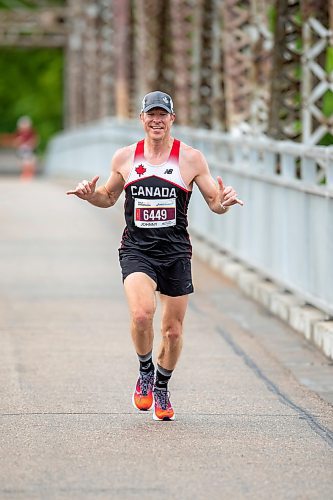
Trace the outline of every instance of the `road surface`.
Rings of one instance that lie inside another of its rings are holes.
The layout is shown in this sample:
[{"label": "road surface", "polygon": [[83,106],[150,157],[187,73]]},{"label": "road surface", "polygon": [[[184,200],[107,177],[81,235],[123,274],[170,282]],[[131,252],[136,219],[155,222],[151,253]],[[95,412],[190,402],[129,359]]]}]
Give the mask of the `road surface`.
[{"label": "road surface", "polygon": [[[333,456],[332,367],[328,360],[299,336],[256,304],[243,296],[232,283],[213,273],[198,261],[194,261],[195,293],[191,298],[185,329],[185,340],[182,358],[170,384],[171,395],[177,418],[175,422],[153,422],[151,413],[138,413],[131,405],[131,394],[136,381],[138,364],[129,336],[129,321],[121,281],[117,253],[123,222],[120,209],[98,209],[73,197],[66,197],[64,184],[42,179],[26,182],[4,177],[0,181],[0,342],[1,440],[0,463],[0,499],[171,499],[331,499],[333,489]],[[156,319],[156,344],[160,333]]]}]

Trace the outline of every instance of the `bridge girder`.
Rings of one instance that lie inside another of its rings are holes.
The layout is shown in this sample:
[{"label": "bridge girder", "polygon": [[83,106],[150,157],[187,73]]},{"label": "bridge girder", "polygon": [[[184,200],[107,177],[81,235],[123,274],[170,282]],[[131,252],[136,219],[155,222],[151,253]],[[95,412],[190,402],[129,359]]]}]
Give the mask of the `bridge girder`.
[{"label": "bridge girder", "polygon": [[[63,47],[66,55],[65,86],[67,125],[73,126],[114,114],[121,117],[130,117],[137,114],[140,97],[152,89],[161,88],[174,96],[179,123],[229,131],[236,129],[253,134],[267,133],[274,138],[300,140],[315,144],[327,134],[333,135],[332,117],[326,116],[324,110],[324,95],[332,91],[332,73],[325,67],[327,54],[333,45],[333,0],[256,0],[167,0],[160,2],[153,0],[68,0],[66,7],[41,8],[32,10],[0,11],[0,46],[41,47]],[[275,31],[270,30],[269,9],[275,9]]]},{"label": "bridge girder", "polygon": [[66,46],[68,33],[67,27],[68,17],[68,12],[66,7],[43,7],[45,8],[33,9],[1,10],[0,18],[0,46],[31,47],[49,47],[53,48]]}]

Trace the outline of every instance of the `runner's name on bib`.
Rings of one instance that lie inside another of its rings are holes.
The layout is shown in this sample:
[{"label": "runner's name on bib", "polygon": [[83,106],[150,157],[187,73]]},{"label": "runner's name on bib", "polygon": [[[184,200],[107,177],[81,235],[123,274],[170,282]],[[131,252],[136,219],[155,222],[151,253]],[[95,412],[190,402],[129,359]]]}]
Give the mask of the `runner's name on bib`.
[{"label": "runner's name on bib", "polygon": [[137,227],[146,228],[159,228],[173,226],[176,224],[176,198],[164,199],[141,199],[135,198],[134,213],[134,222]]}]

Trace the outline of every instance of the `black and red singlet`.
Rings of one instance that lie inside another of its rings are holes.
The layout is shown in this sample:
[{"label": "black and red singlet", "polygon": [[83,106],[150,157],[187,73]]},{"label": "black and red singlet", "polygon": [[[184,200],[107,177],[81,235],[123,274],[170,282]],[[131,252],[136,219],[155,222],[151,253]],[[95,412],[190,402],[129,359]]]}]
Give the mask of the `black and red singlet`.
[{"label": "black and red singlet", "polygon": [[167,259],[181,257],[191,257],[191,245],[187,229],[187,214],[188,206],[191,195],[191,191],[181,177],[179,166],[179,159],[180,141],[174,139],[171,151],[168,160],[160,165],[151,165],[144,158],[144,140],[139,141],[136,146],[133,165],[124,187],[125,193],[125,213],[126,225],[122,238],[120,253],[133,250],[137,250],[155,258]]}]

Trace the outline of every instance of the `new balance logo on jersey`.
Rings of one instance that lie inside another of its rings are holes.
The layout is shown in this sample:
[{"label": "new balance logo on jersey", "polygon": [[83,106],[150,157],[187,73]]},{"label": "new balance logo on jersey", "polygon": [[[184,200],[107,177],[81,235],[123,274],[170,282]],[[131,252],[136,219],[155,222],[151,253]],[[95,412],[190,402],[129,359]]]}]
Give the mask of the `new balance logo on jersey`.
[{"label": "new balance logo on jersey", "polygon": [[172,174],[173,170],[174,169],[166,169],[164,173],[165,174],[170,174],[168,175]]}]

